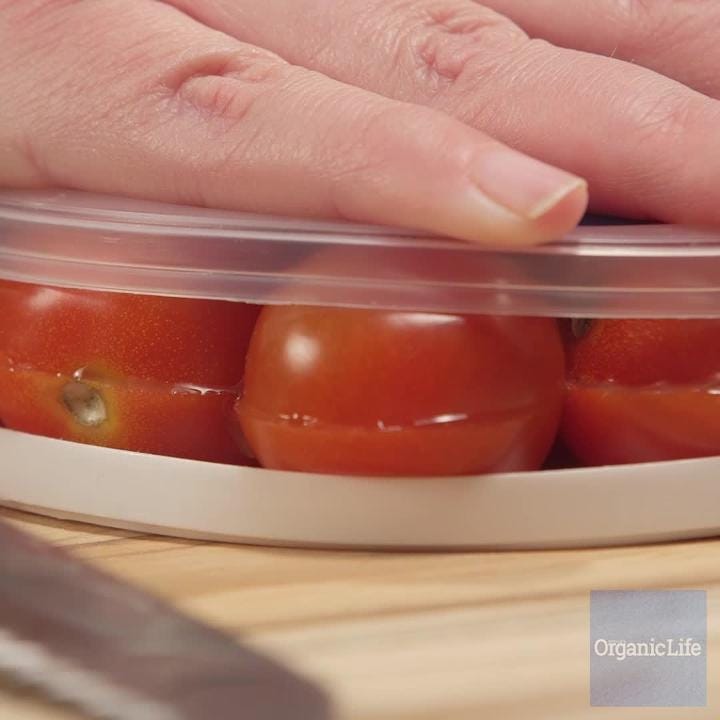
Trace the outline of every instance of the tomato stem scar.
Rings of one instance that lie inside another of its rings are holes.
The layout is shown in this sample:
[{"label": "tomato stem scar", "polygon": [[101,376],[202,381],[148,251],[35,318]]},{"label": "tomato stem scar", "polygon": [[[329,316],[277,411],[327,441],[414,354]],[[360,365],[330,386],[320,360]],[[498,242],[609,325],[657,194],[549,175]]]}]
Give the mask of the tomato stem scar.
[{"label": "tomato stem scar", "polygon": [[103,424],[107,419],[107,412],[104,400],[100,392],[91,386],[81,381],[73,380],[65,385],[62,390],[62,402],[78,423],[87,427],[97,427]]},{"label": "tomato stem scar", "polygon": [[575,318],[577,319],[572,319],[571,324],[573,334],[576,339],[581,339],[587,335],[590,330],[593,321],[591,319],[581,318]]}]

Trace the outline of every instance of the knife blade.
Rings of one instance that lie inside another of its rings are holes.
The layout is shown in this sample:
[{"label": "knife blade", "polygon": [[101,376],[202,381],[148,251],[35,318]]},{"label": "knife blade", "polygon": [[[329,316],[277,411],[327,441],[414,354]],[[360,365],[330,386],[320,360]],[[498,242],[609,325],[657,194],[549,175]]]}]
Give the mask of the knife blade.
[{"label": "knife blade", "polygon": [[15,681],[34,687],[49,698],[73,704],[93,718],[113,720],[228,720],[238,718],[253,720],[327,720],[330,716],[330,702],[319,688],[276,661],[176,611],[169,603],[147,594],[71,557],[65,551],[39,540],[0,520],[0,671]]}]

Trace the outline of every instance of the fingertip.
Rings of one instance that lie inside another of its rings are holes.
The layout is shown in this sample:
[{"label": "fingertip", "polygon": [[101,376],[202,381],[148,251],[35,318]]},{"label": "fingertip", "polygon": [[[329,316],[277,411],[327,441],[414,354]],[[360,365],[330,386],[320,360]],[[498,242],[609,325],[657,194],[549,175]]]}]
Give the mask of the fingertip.
[{"label": "fingertip", "polygon": [[587,184],[584,179],[510,148],[475,130],[444,116],[414,107],[406,109],[401,133],[396,126],[383,126],[363,155],[369,157],[382,156],[383,162],[364,163],[359,172],[345,174],[337,205],[348,218],[421,229],[446,236],[495,247],[532,245],[556,239],[571,230],[583,216],[588,202]]},{"label": "fingertip", "polygon": [[549,199],[545,206],[539,208],[538,213],[534,220],[537,235],[534,242],[540,243],[557,239],[574,229],[582,219],[588,208],[589,198],[588,183],[579,177],[576,182]]},{"label": "fingertip", "polygon": [[[531,211],[521,213],[502,204],[475,186],[446,198],[441,212],[436,206],[434,214],[425,217],[430,230],[475,243],[496,247],[515,247],[532,246],[559,239],[575,228],[585,214],[588,204],[588,187],[586,181],[580,178],[573,178],[570,182],[555,190],[533,206]],[[537,180],[532,176],[526,179],[518,177],[517,182],[520,186],[525,180],[530,186]]]}]

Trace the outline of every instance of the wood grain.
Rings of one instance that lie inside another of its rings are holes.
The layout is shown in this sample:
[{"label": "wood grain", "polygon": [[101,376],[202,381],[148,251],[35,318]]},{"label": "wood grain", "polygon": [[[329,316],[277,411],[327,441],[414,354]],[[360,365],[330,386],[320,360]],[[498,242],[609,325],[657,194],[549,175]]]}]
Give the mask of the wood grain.
[{"label": "wood grain", "polygon": [[[244,639],[319,682],[334,697],[338,720],[477,720],[484,717],[516,720],[606,718],[717,718],[720,705],[718,667],[715,658],[720,647],[720,629],[714,619],[720,611],[720,540],[598,550],[445,554],[382,554],[274,549],[220,545],[138,535],[0,510],[0,514],[40,537],[67,547],[72,553],[170,600],[186,611]],[[588,614],[590,589],[661,589],[692,588],[708,590],[708,709],[590,709],[588,699]],[[0,719],[17,720],[75,720],[79,716],[44,705],[26,696],[0,690]]]}]

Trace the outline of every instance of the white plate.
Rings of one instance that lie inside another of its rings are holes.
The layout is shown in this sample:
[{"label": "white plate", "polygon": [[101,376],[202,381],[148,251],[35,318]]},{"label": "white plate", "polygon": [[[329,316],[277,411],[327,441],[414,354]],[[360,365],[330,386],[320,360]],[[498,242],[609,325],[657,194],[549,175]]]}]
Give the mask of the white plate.
[{"label": "white plate", "polygon": [[701,537],[720,534],[720,458],[616,467],[438,479],[367,479],[269,471],[168,458],[82,445],[0,430],[0,504],[56,517],[74,519],[107,526],[175,536],[260,544],[398,549],[542,548],[576,546],[595,546]]}]

